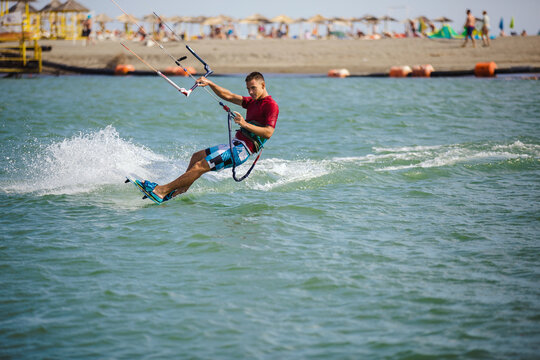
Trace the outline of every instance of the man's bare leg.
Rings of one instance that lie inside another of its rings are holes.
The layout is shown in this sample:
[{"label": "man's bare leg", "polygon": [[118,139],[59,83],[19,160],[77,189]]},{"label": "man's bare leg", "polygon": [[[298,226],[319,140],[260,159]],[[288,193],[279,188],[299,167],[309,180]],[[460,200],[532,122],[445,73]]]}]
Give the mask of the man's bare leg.
[{"label": "man's bare leg", "polygon": [[196,180],[205,173],[211,170],[206,160],[205,161],[206,154],[204,150],[203,150],[193,154],[186,172],[175,180],[167,184],[155,187],[154,193],[160,197],[163,198],[170,193],[175,190],[173,196],[186,192],[193,183]]}]

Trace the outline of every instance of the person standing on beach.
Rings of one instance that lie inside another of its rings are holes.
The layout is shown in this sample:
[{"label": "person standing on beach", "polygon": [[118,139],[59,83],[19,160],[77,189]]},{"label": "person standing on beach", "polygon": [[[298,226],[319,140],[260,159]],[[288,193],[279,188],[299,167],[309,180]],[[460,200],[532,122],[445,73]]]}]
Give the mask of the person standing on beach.
[{"label": "person standing on beach", "polygon": [[241,106],[247,110],[245,119],[240,113],[235,112],[234,122],[240,126],[232,143],[233,147],[232,152],[228,144],[217,145],[194,153],[191,158],[189,165],[185,173],[172,182],[161,186],[146,180],[140,184],[156,201],[161,202],[166,201],[177,195],[185,193],[198,178],[207,172],[219,170],[232,167],[233,163],[231,157],[234,156],[236,166],[242,164],[253,154],[259,152],[266,141],[273,135],[279,113],[279,108],[277,104],[268,93],[263,75],[258,72],[252,72],[245,79],[247,89],[250,96],[247,97],[235,94],[204,77],[198,79],[197,84],[202,87],[209,86],[216,95],[229,102]]},{"label": "person standing on beach", "polygon": [[92,22],[91,15],[88,15],[86,19],[83,21],[82,26],[83,24],[82,37],[86,37],[85,45],[87,46],[92,43],[93,43],[92,36]]},{"label": "person standing on beach", "polygon": [[490,26],[490,20],[488,14],[487,16],[487,11],[483,10],[483,18],[482,23],[483,21],[482,31],[482,35],[483,45],[487,47],[488,46],[490,46],[490,40],[489,36]]},{"label": "person standing on beach", "polygon": [[471,40],[474,48],[476,45],[475,41],[473,37],[473,31],[475,30],[475,26],[476,20],[469,9],[468,8],[466,12],[467,16],[465,24],[466,34],[465,41],[462,47],[465,47],[470,37]]}]

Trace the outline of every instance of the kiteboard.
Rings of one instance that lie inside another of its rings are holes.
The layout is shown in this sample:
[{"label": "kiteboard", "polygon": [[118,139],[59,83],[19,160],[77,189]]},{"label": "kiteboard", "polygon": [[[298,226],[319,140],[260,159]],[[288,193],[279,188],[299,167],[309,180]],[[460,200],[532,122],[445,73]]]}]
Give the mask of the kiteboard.
[{"label": "kiteboard", "polygon": [[125,184],[126,183],[132,183],[140,192],[144,194],[143,199],[147,198],[151,200],[155,203],[159,205],[162,203],[157,200],[148,192],[141,186],[140,181],[139,181],[135,178],[133,178],[133,179],[128,176],[126,176]]}]

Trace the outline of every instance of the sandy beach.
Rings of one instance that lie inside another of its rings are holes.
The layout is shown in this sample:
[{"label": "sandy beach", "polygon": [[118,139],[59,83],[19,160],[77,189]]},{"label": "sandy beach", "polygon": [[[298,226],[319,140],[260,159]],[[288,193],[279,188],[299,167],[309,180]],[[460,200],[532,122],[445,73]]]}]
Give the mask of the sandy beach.
[{"label": "sandy beach", "polygon": [[[432,64],[436,71],[465,70],[473,69],[477,62],[495,61],[500,69],[521,66],[540,67],[540,36],[498,38],[492,41],[491,47],[482,47],[479,40],[476,48],[472,48],[470,42],[466,48],[462,48],[462,40],[418,39],[344,40],[285,40],[281,39],[247,40],[206,40],[192,41],[188,44],[197,51],[210,65],[217,74],[245,73],[256,69],[264,73],[283,73],[326,74],[330,69],[345,68],[356,75],[387,72],[391,66],[402,65]],[[52,46],[52,51],[43,53],[44,60],[67,65],[91,68],[103,68],[110,67],[119,62],[133,65],[136,70],[149,70],[146,66],[125,50],[118,41],[105,40],[86,47],[82,41],[40,41],[41,45]],[[171,59],[156,46],[146,46],[139,42],[126,41],[126,45],[155,67],[161,70],[173,65]],[[189,55],[182,42],[169,42],[164,45],[169,52],[175,56]],[[202,72],[202,66],[190,55],[184,66],[195,66],[198,72]],[[43,72],[57,72],[46,67]]]}]

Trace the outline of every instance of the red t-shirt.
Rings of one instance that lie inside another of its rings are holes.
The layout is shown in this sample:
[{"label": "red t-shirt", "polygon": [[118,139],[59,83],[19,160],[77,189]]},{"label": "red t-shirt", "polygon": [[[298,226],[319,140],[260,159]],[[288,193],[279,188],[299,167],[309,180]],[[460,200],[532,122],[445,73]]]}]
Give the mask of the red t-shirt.
[{"label": "red t-shirt", "polygon": [[[262,99],[256,100],[250,97],[243,97],[242,104],[243,108],[247,109],[246,116],[245,118],[247,122],[251,122],[258,126],[266,127],[267,126],[275,127],[279,113],[279,108],[276,102],[272,98],[270,95]],[[252,139],[243,134],[240,129],[236,133],[235,138],[245,143],[253,154],[255,150],[255,146]]]}]

